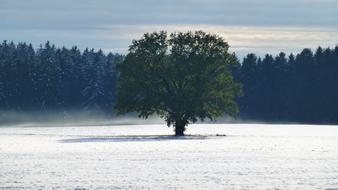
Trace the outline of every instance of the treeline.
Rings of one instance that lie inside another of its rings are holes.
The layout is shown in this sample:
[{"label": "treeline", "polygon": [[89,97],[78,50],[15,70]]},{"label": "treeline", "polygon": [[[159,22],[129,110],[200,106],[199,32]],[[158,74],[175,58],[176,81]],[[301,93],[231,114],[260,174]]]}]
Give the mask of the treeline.
[{"label": "treeline", "polygon": [[0,46],[0,110],[23,111],[42,111],[46,112],[53,110],[92,109],[97,109],[111,112],[115,97],[114,93],[116,78],[116,74],[114,68],[114,62],[122,59],[122,55],[112,54],[105,55],[101,50],[85,49],[82,53],[76,46],[70,49],[64,48],[57,48],[48,42],[36,50],[30,44],[22,43],[15,44],[4,41]]},{"label": "treeline", "polygon": [[[110,53],[106,55],[100,50],[87,49],[80,51],[77,47],[69,48],[58,48],[48,42],[35,50],[31,44],[21,43],[16,44],[4,41],[0,46],[0,110],[21,111],[41,111],[46,112],[50,111],[85,110],[100,110],[108,113],[112,113],[115,100],[115,86],[117,78],[117,74],[114,67],[115,63],[123,60],[123,56]],[[287,55],[281,52],[278,56],[267,55],[263,58],[258,57],[254,54],[248,54],[241,63],[232,68],[234,79],[243,84],[244,97],[237,98],[240,108],[240,118],[262,121],[281,121],[313,123],[338,123],[338,66],[338,47],[325,49],[319,48],[313,53],[309,48],[296,55]]]},{"label": "treeline", "polygon": [[305,49],[300,53],[296,55],[292,54],[288,56],[282,52],[277,56],[267,55],[263,58],[259,58],[254,54],[248,54],[243,60],[242,64],[234,69],[234,78],[243,84],[244,96],[238,99],[241,111],[240,116],[243,118],[265,121],[281,121],[313,123],[338,123],[338,46],[333,49],[328,48],[323,50],[320,46],[314,53],[309,49]]}]

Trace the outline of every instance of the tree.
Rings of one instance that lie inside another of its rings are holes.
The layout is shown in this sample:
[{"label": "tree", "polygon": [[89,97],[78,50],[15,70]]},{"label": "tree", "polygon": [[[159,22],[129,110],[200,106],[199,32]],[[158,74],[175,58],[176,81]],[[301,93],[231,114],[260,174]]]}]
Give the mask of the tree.
[{"label": "tree", "polygon": [[104,67],[106,62],[106,58],[103,53],[101,49],[96,53],[94,53],[94,61],[92,65],[90,66],[93,66],[93,76],[91,77],[89,82],[86,87],[82,90],[82,93],[85,99],[84,106],[90,108],[95,107],[101,110],[101,106],[107,102],[105,99],[104,79],[105,73]]},{"label": "tree", "polygon": [[256,55],[252,54],[248,54],[243,60],[241,70],[240,80],[241,82],[242,80],[243,84],[247,84],[243,87],[244,94],[250,94],[250,96],[241,97],[239,100],[239,105],[243,105],[245,106],[239,108],[242,110],[250,115],[254,114],[257,111],[252,109],[252,108],[256,108],[255,104],[257,104],[257,96],[254,95],[257,94],[259,82],[255,79],[257,79],[257,59]]},{"label": "tree", "polygon": [[183,136],[187,124],[196,122],[198,119],[202,121],[207,118],[213,120],[225,114],[235,116],[239,109],[234,99],[241,93],[241,89],[240,85],[234,82],[228,66],[237,60],[233,54],[228,53],[229,46],[222,38],[215,35],[207,34],[201,31],[182,33],[173,33],[169,35],[163,31],[162,32],[146,33],[142,39],[133,41],[125,60],[117,65],[117,70],[119,74],[117,86],[117,101],[115,108],[118,114],[124,114],[130,112],[137,112],[139,117],[146,118],[152,114],[156,114],[165,119],[168,126],[174,126],[176,136]]}]

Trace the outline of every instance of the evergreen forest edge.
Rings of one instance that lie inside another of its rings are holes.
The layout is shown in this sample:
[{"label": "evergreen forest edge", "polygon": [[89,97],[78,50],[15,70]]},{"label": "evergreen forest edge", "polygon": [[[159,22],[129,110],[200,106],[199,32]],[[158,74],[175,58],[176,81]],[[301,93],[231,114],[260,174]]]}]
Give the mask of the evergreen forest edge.
[{"label": "evergreen forest edge", "polygon": [[[47,42],[35,50],[31,44],[10,42],[4,41],[0,46],[0,111],[25,112],[35,111],[42,112],[58,112],[63,113],[69,110],[97,110],[113,116],[113,106],[116,98],[115,91],[118,74],[114,66],[118,62],[122,61],[124,56],[119,54],[105,53],[101,50],[87,49],[82,51],[76,47],[68,48],[60,48]],[[240,108],[239,119],[271,122],[291,122],[331,124],[338,124],[338,88],[334,85],[338,84],[338,45],[334,48],[324,48],[318,47],[314,52],[310,49],[303,49],[300,53],[287,55],[282,52],[276,56],[268,54],[261,58],[249,53],[241,62],[228,68],[232,71],[234,79],[242,84],[244,95],[237,99]]]}]

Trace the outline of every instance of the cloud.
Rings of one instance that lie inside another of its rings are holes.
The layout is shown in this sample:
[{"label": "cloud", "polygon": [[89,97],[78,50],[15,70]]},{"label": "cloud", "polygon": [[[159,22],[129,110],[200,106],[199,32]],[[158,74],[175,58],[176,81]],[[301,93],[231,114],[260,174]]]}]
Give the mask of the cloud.
[{"label": "cloud", "polygon": [[290,52],[299,50],[305,47],[328,46],[334,46],[337,41],[338,11],[338,0],[332,0],[231,0],[144,0],[140,1],[128,0],[102,0],[98,1],[88,0],[60,0],[56,1],[34,0],[0,0],[0,40],[8,40],[32,42],[35,46],[48,40],[61,46],[68,46],[77,45],[82,48],[91,47],[125,53],[132,39],[139,38],[143,33],[158,30],[181,31],[200,29],[221,35],[231,44],[232,50],[242,54],[246,52],[269,52],[274,53],[280,51]]},{"label": "cloud", "polygon": [[153,0],[144,0],[140,1],[128,0],[118,0],[114,1],[106,0],[95,1],[89,0],[75,0],[71,1],[65,0],[52,1],[38,0],[32,0],[28,1],[20,0],[2,0],[0,3],[0,15],[2,19],[1,25],[8,28],[25,28],[29,27],[34,28],[56,28],[83,27],[94,28],[98,25],[105,24],[144,24],[148,25],[155,24],[202,24],[225,25],[258,26],[323,26],[328,27],[338,25],[338,1],[332,0],[268,0],[166,0],[159,1]]},{"label": "cloud", "polygon": [[211,33],[216,34],[224,38],[231,46],[230,50],[237,53],[241,57],[248,53],[252,52],[261,55],[267,53],[276,54],[282,51],[288,53],[297,52],[304,48],[315,48],[319,46],[326,47],[334,47],[338,41],[338,31],[330,28],[325,29],[321,28],[271,27],[253,27],[233,26],[211,25],[110,25],[103,25],[95,29],[70,30],[66,29],[60,30],[49,29],[51,30],[30,29],[20,30],[0,31],[0,36],[10,39],[11,36],[15,36],[13,40],[17,42],[21,41],[32,42],[36,46],[48,40],[60,46],[64,45],[68,47],[76,45],[83,49],[87,47],[122,53],[126,53],[129,45],[131,44],[132,40],[141,38],[144,33],[163,30],[170,32],[202,30]]},{"label": "cloud", "polygon": [[230,50],[239,54],[242,56],[247,53],[251,52],[260,54],[261,55],[268,53],[276,54],[282,51],[288,53],[299,51],[304,48],[315,48],[319,46],[328,47],[328,46],[332,47],[338,44],[338,30],[329,28],[325,29],[321,28],[282,27],[254,27],[232,26],[210,25],[146,25],[148,26],[140,25],[122,25],[120,26],[112,26],[109,30],[107,25],[103,36],[110,37],[108,36],[120,35],[124,40],[130,44],[132,39],[139,39],[144,33],[163,30],[170,32],[189,31],[201,30],[221,36],[230,44],[231,48]]}]

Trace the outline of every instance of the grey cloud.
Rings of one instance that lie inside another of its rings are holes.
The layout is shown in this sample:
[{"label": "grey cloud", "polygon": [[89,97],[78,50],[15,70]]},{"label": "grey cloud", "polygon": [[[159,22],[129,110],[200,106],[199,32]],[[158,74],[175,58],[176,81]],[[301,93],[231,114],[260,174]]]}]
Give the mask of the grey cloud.
[{"label": "grey cloud", "polygon": [[[140,37],[141,33],[157,30],[162,28],[167,29],[174,28],[178,29],[183,28],[178,26],[204,26],[196,28],[208,30],[212,27],[216,28],[220,26],[224,28],[238,26],[236,27],[261,28],[301,28],[313,31],[315,27],[320,30],[327,29],[338,32],[338,0],[332,0],[203,0],[86,0],[28,0],[0,0],[0,40],[10,40],[31,42],[36,45],[49,40],[59,45],[87,47],[101,48],[121,52],[125,52],[132,39]],[[234,45],[236,51],[246,52],[254,49],[258,51],[263,50],[277,51],[278,47],[271,43],[281,44],[289,51],[305,46],[332,45],[328,38],[331,33],[322,33],[325,37],[312,42],[304,41],[299,41],[298,46],[285,36],[271,39],[269,44],[258,40],[253,40],[257,44],[253,48],[251,38],[237,39],[233,34],[237,31],[231,30],[221,32],[213,30],[221,34],[228,33],[231,39],[227,39]],[[261,30],[255,30],[259,33],[266,34]],[[292,29],[293,35],[296,30]],[[251,36],[250,32],[245,34]],[[332,41],[337,40],[333,37]],[[290,48],[286,48],[289,44]]]},{"label": "grey cloud", "polygon": [[29,23],[33,28],[35,24],[40,27],[53,27],[53,25],[60,27],[69,27],[69,25],[86,25],[93,27],[103,24],[209,24],[238,25],[245,26],[250,25],[254,26],[258,25],[263,26],[324,26],[326,27],[338,24],[338,1],[328,0],[296,0],[292,1],[288,0],[259,0],[255,1],[249,0],[231,0],[225,1],[215,0],[211,1],[201,0],[164,0],[160,1],[152,0],[135,1],[129,0],[112,1],[104,0],[99,1],[81,0],[60,0],[56,1],[34,0],[29,1],[19,0],[3,0],[0,15],[4,19],[2,24],[7,27],[12,27],[19,28]]}]

